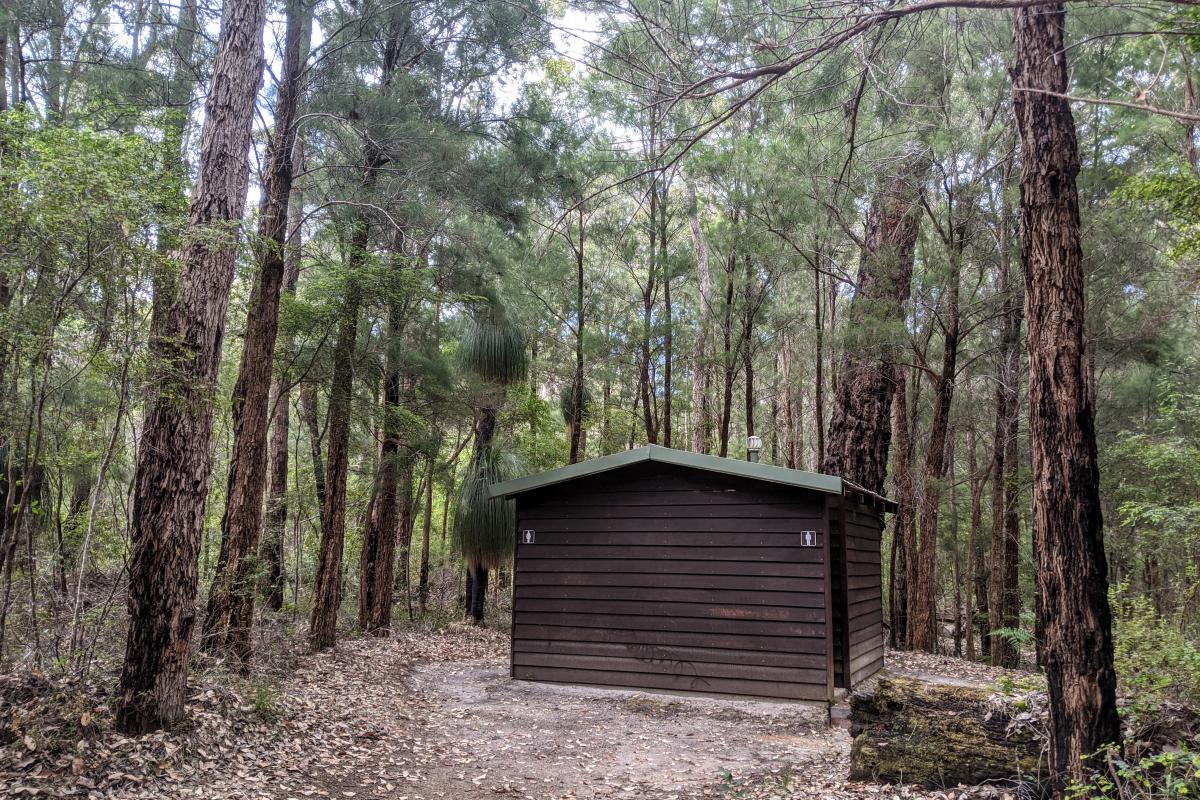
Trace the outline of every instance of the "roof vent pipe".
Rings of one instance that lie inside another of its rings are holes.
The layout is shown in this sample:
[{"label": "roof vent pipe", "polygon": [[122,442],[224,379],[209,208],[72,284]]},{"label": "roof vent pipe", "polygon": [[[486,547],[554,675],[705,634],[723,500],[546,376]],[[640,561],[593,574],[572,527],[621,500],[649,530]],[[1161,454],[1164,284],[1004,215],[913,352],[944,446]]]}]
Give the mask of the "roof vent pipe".
[{"label": "roof vent pipe", "polygon": [[747,460],[752,463],[758,463],[759,457],[762,447],[762,440],[760,436],[752,435],[747,438]]}]

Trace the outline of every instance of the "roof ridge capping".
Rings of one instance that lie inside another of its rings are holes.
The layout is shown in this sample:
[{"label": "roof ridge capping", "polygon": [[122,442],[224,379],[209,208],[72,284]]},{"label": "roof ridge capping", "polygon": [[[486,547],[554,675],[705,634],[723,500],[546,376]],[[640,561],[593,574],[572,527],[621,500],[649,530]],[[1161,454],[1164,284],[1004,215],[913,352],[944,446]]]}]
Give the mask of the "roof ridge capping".
[{"label": "roof ridge capping", "polygon": [[893,506],[892,501],[835,476],[711,455],[702,454],[651,444],[492,485],[488,490],[492,497],[509,497],[556,484],[619,469],[643,461],[652,461],[722,474],[812,490],[840,496],[848,488]]}]

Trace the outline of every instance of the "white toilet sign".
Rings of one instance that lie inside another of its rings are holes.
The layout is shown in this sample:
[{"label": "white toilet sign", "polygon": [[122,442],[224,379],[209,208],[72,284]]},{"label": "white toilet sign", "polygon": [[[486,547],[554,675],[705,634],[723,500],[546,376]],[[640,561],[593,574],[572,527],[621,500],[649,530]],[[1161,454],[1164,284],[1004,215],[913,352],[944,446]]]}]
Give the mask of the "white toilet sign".
[{"label": "white toilet sign", "polygon": [[531,529],[526,529],[521,531],[521,544],[535,544],[535,531]]},{"label": "white toilet sign", "polygon": [[801,533],[801,547],[819,547],[819,539],[818,532],[813,530],[803,530]]}]

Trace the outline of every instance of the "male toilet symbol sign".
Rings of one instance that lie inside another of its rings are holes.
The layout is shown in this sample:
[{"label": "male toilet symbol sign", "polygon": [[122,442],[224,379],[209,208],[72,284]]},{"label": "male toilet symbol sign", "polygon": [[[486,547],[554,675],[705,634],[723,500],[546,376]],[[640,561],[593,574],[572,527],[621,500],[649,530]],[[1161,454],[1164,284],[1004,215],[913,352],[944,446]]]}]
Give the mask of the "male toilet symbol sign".
[{"label": "male toilet symbol sign", "polygon": [[801,547],[815,547],[819,546],[818,541],[818,532],[813,530],[805,530],[801,532]]},{"label": "male toilet symbol sign", "polygon": [[521,544],[534,544],[535,540],[535,531],[530,529],[526,529],[522,531],[521,540]]}]

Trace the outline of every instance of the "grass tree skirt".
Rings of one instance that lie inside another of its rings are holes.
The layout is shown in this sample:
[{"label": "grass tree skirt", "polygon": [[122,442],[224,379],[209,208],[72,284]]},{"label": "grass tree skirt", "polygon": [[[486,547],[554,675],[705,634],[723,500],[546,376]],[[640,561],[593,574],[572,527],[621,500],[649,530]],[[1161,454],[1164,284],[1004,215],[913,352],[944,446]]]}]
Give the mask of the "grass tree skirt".
[{"label": "grass tree skirt", "polygon": [[851,779],[896,783],[914,783],[933,788],[1004,781],[1037,782],[1044,767],[1039,757],[1041,744],[1032,725],[1022,724],[1023,710],[995,696],[992,688],[935,683],[910,678],[888,677],[850,696],[853,743],[851,755]]}]

